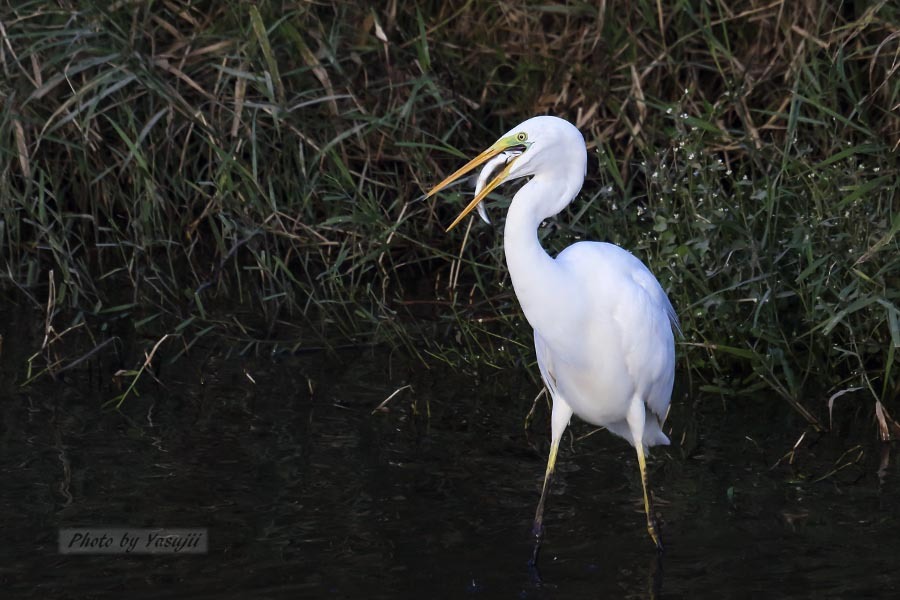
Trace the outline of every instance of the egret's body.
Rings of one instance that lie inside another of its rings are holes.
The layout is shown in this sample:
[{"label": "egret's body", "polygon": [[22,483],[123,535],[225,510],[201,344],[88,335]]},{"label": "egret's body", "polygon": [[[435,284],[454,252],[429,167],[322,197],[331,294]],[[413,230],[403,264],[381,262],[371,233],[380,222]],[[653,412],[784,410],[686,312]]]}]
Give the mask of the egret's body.
[{"label": "egret's body", "polygon": [[[516,193],[509,208],[504,233],[504,250],[515,293],[534,332],[535,347],[542,378],[552,398],[551,447],[542,493],[535,518],[536,558],[542,533],[543,507],[563,432],[573,413],[591,424],[605,427],[636,447],[641,472],[649,533],[658,547],[662,548],[648,496],[644,448],[670,442],[661,429],[668,409],[674,378],[674,328],[678,327],[673,308],[655,277],[635,256],[615,245],[582,241],[566,248],[553,260],[540,245],[537,234],[540,223],[568,205],[582,187],[586,168],[586,148],[580,132],[568,122],[554,117],[534,117],[512,129],[494,145],[429,192],[429,196],[478,165],[487,162],[479,179],[476,197],[454,222],[452,228],[502,181],[531,175],[531,179]],[[501,164],[504,170],[485,186],[486,178]]]},{"label": "egret's body", "polygon": [[[669,443],[660,428],[669,404],[674,372],[674,342],[668,314],[658,308],[667,306],[667,300],[660,286],[638,259],[615,245],[595,242],[581,242],[565,249],[554,261],[580,286],[573,290],[559,290],[563,298],[559,310],[575,315],[570,321],[571,333],[557,327],[545,328],[535,325],[535,346],[542,375],[551,392],[555,407],[565,405],[578,417],[589,423],[603,427],[633,443],[635,439],[627,424],[628,411],[633,402],[641,400],[652,418],[647,420],[641,436],[645,446]],[[579,304],[590,307],[587,315]]]}]

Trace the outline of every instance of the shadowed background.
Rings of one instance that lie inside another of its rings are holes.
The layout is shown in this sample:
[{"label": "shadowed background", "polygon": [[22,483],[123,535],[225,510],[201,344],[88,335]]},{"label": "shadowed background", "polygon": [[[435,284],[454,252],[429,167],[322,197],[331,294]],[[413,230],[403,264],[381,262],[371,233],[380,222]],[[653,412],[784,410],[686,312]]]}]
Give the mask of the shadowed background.
[{"label": "shadowed background", "polygon": [[[5,300],[33,306],[57,333],[79,324],[70,348],[51,335],[30,372],[51,372],[82,356],[111,332],[144,335],[147,352],[168,332],[165,352],[209,335],[239,344],[247,351],[320,348],[381,343],[453,368],[504,367],[532,361],[530,343],[502,263],[499,230],[480,225],[442,233],[462,201],[450,194],[422,203],[420,194],[511,125],[535,114],[552,113],[575,122],[587,139],[592,162],[582,196],[542,232],[552,253],[581,238],[619,243],[646,262],[671,296],[686,333],[678,369],[690,373],[690,388],[729,397],[759,393],[787,400],[811,423],[822,427],[828,397],[849,389],[868,414],[898,394],[896,349],[900,344],[897,166],[900,39],[897,7],[888,2],[809,2],[682,3],[628,2],[588,4],[397,3],[368,7],[349,2],[79,3],[20,2],[3,8],[0,210]],[[488,208],[499,219],[509,193]],[[135,370],[145,357],[124,359]]]},{"label": "shadowed background", "polygon": [[[897,436],[900,330],[900,202],[897,189],[900,130],[900,9],[891,2],[761,1],[544,3],[462,2],[172,2],[4,2],[0,9],[0,390],[15,400],[3,405],[0,470],[9,482],[1,509],[12,526],[0,578],[12,593],[113,595],[150,584],[188,583],[197,598],[224,584],[233,593],[391,597],[423,590],[450,596],[516,590],[525,597],[596,593],[625,597],[697,597],[697,590],[842,597],[896,591],[888,558],[896,554],[896,469],[885,441]],[[478,221],[443,232],[472,193],[466,184],[424,202],[422,194],[513,125],[535,114],[556,114],[577,124],[589,144],[588,178],[579,199],[539,232],[552,255],[578,239],[610,240],[635,253],[659,277],[681,319],[671,449],[657,453],[654,479],[670,547],[665,586],[648,559],[630,450],[603,433],[572,445],[591,429],[574,423],[548,513],[548,580],[561,588],[533,589],[524,578],[529,526],[545,456],[546,410],[521,429],[539,386],[530,337],[505,271],[499,227],[512,187],[489,198],[490,228]],[[120,524],[210,526],[211,554],[198,562],[79,562],[55,554],[56,526]]]}]

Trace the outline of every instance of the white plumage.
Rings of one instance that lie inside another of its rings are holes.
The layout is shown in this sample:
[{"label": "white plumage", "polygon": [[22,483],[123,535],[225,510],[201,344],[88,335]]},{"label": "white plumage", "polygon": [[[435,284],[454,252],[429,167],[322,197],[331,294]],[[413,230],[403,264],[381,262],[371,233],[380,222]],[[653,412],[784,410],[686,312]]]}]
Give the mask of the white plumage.
[{"label": "white plumage", "polygon": [[[667,412],[674,378],[674,344],[672,326],[675,322],[674,312],[663,290],[647,268],[634,256],[614,244],[581,242],[564,249],[554,261],[578,284],[565,294],[581,297],[567,303],[573,306],[566,318],[578,328],[570,337],[543,333],[546,328],[533,323],[538,363],[544,380],[553,398],[554,412],[568,410],[589,423],[606,428],[634,445],[636,435],[641,435],[645,447],[670,443],[660,428]],[[628,409],[638,399],[646,405],[647,417],[643,433],[631,432],[627,423]]]},{"label": "white plumage", "polygon": [[[674,310],[658,281],[641,261],[615,244],[579,241],[552,259],[541,246],[536,232],[541,222],[563,210],[581,189],[586,171],[586,147],[581,133],[567,121],[543,115],[528,120],[510,130],[491,147],[435,187],[430,196],[475,167],[487,163],[478,180],[475,198],[452,224],[452,228],[502,182],[521,177],[532,177],[514,196],[508,212],[504,232],[504,250],[515,293],[534,332],[535,348],[542,377],[552,397],[551,448],[542,493],[535,518],[535,562],[541,541],[543,507],[562,435],[573,413],[589,423],[606,428],[635,446],[641,471],[648,530],[654,542],[662,549],[647,490],[645,447],[670,443],[662,428],[672,393],[675,360],[673,328],[679,329]],[[487,184],[488,177],[502,165],[502,171]]]}]

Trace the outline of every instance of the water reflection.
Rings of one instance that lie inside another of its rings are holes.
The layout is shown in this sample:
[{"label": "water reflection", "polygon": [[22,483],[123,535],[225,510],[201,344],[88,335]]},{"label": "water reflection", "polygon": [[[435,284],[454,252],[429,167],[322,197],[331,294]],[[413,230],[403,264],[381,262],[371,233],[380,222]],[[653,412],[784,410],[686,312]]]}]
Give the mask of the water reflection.
[{"label": "water reflection", "polygon": [[[667,553],[659,564],[645,533],[638,473],[630,446],[604,433],[564,446],[546,515],[541,586],[529,579],[530,525],[544,470],[546,415],[536,420],[530,440],[522,428],[535,388],[521,373],[501,373],[479,381],[367,354],[345,355],[340,362],[324,356],[288,356],[273,360],[223,357],[211,351],[207,358],[182,361],[158,374],[166,389],[152,387],[126,402],[120,413],[97,410],[112,394],[76,371],[59,384],[45,380],[23,390],[12,386],[6,372],[0,441],[6,542],[1,548],[0,579],[11,595],[66,596],[142,596],[163,585],[186,597],[523,597],[693,598],[707,596],[786,598],[884,596],[900,585],[894,563],[898,550],[897,466],[888,462],[880,483],[881,449],[863,440],[863,458],[813,484],[815,478],[830,473],[855,434],[811,436],[793,459],[772,467],[803,429],[787,410],[692,413],[678,401],[671,419],[675,432],[692,431],[683,446],[655,452],[651,470]],[[62,556],[56,552],[57,527],[102,526],[210,528],[210,553],[200,557]],[[404,384],[410,386],[373,415],[372,410]],[[576,436],[590,429],[574,423]]]}]

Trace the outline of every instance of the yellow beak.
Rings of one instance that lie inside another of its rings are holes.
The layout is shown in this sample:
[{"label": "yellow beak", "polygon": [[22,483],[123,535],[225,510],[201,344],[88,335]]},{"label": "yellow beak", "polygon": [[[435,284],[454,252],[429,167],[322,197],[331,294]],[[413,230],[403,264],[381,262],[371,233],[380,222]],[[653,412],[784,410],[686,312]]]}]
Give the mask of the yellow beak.
[{"label": "yellow beak", "polygon": [[[465,165],[446,178],[427,193],[426,198],[433,196],[448,185],[499,154],[515,146],[525,145],[512,139],[501,139],[489,148],[481,153]],[[506,179],[517,157],[512,157],[499,174],[495,177],[480,191],[445,231],[450,231],[466,216],[492,191]]]}]

